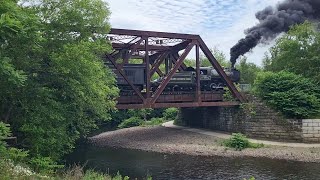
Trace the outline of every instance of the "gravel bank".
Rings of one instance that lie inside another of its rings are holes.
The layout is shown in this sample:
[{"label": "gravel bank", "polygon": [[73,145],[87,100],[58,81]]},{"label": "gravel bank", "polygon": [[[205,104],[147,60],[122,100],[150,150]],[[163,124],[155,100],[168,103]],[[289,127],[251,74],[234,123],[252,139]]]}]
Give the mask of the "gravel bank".
[{"label": "gravel bank", "polygon": [[242,151],[235,151],[231,149],[220,146],[221,139],[211,136],[175,129],[168,128],[160,126],[154,127],[136,127],[107,132],[92,137],[88,139],[93,145],[103,147],[114,147],[125,148],[167,153],[179,153],[191,155],[212,156],[239,157],[243,157],[247,156],[254,157],[263,157],[275,159],[280,159],[310,162],[320,162],[320,148],[295,148],[289,147],[269,146],[257,149],[246,149]]}]

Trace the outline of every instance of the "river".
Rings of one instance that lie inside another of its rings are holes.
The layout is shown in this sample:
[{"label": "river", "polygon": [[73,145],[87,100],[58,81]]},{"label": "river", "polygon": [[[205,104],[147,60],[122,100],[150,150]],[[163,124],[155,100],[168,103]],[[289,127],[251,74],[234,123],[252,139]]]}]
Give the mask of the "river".
[{"label": "river", "polygon": [[116,174],[118,170],[120,174],[139,179],[146,179],[147,174],[151,175],[154,180],[162,179],[166,180],[170,179],[175,180],[181,179],[185,180],[208,179],[229,179],[242,180],[246,178],[254,177],[259,180],[274,179],[294,179],[305,180],[320,179],[320,163],[309,163],[281,160],[275,160],[263,158],[233,158],[219,157],[193,156],[178,154],[167,154],[126,149],[104,148],[96,147],[89,145],[83,145],[68,157],[68,163],[75,163],[86,164],[86,169],[94,169],[98,171],[111,174]]}]

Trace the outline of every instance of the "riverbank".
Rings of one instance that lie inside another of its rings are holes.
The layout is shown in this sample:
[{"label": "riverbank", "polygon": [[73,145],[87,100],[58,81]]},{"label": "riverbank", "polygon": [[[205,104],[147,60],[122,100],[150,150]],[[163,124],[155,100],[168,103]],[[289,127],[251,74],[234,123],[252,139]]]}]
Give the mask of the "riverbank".
[{"label": "riverbank", "polygon": [[232,149],[221,146],[220,143],[222,139],[211,135],[201,134],[195,132],[185,131],[182,129],[169,128],[160,126],[154,127],[136,127],[107,132],[89,138],[89,140],[93,145],[101,147],[110,147],[123,148],[136,149],[140,150],[174,154],[177,153],[199,156],[212,156],[235,157],[262,157],[274,159],[279,159],[309,162],[320,162],[320,147],[286,147],[269,145],[265,147],[257,149],[246,149],[242,151],[236,151]]}]

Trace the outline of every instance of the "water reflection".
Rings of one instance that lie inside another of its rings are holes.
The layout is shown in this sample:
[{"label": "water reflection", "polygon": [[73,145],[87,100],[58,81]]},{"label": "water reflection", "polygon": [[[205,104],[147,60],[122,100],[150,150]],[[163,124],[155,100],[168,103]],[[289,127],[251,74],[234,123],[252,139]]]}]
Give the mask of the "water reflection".
[{"label": "water reflection", "polygon": [[145,179],[146,175],[148,174],[152,175],[153,179],[183,179],[187,180],[204,179],[231,179],[240,180],[253,176],[257,179],[301,179],[303,180],[320,179],[320,164],[316,163],[308,163],[280,160],[274,160],[263,158],[236,158],[214,157],[202,157],[183,155],[174,155],[123,149],[103,148],[85,146],[80,148],[68,158],[74,162],[87,163],[87,168],[94,169],[104,172],[108,172],[114,175],[118,170],[122,175],[126,175],[132,178]]}]

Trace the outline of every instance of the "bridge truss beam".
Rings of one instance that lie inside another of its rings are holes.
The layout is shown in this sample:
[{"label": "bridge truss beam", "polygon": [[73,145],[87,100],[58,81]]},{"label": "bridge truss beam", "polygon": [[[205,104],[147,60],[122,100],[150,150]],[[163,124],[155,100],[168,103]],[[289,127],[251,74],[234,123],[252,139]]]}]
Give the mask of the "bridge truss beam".
[{"label": "bridge truss beam", "polygon": [[[129,86],[133,89],[134,93],[126,96],[121,96],[118,100],[117,108],[121,109],[142,108],[184,107],[226,106],[233,106],[245,101],[243,97],[223,70],[204,42],[199,35],[171,33],[162,32],[144,31],[121,29],[112,29],[107,38],[111,41],[114,51],[105,55],[105,61],[108,66],[112,66],[116,73],[123,77]],[[236,101],[228,102],[221,102],[224,98],[216,95],[209,95],[204,92],[201,92],[200,85],[200,50],[201,50],[226,84]],[[196,90],[194,94],[171,94],[167,95],[162,93],[170,80],[177,71],[182,71],[186,69],[185,59],[192,49],[195,49],[196,59]],[[141,59],[141,64],[145,64],[146,70],[146,83],[145,92],[137,88],[132,81],[128,78],[123,69],[123,65],[130,63],[130,59]],[[164,79],[155,90],[151,91],[151,79],[156,73]],[[160,69],[161,64],[165,64],[166,72],[162,72]]]}]

